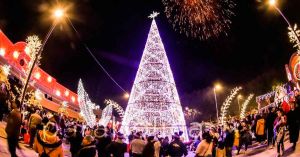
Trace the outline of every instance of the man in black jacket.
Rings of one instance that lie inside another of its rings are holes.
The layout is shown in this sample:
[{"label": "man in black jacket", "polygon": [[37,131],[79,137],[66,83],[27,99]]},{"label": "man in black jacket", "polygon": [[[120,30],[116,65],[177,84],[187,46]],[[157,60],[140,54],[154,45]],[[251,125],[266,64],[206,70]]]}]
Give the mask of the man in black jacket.
[{"label": "man in black jacket", "polygon": [[267,147],[268,146],[271,144],[272,144],[271,147],[272,149],[275,145],[274,132],[273,133],[274,126],[274,122],[277,116],[275,112],[275,108],[271,107],[269,108],[269,112],[266,118],[266,123],[267,135],[268,143]]},{"label": "man in black jacket", "polygon": [[181,141],[179,136],[178,135],[174,135],[174,137],[173,135],[174,141],[172,141],[169,145],[168,150],[168,154],[172,157],[182,157],[183,155],[187,156],[188,154],[187,149],[183,142]]},{"label": "man in black jacket", "polygon": [[111,137],[106,134],[105,131],[104,126],[100,125],[96,131],[95,133],[95,137],[97,142],[96,141],[96,146],[98,153],[98,157],[109,157],[109,155],[106,151],[105,149],[111,142]]},{"label": "man in black jacket", "polygon": [[292,150],[293,148],[293,152],[296,148],[296,144],[298,140],[299,134],[299,122],[300,124],[299,117],[299,113],[300,113],[298,109],[299,108],[295,108],[295,103],[293,102],[289,102],[290,106],[290,110],[287,114],[287,124],[289,132],[290,138],[290,143],[293,143]]}]

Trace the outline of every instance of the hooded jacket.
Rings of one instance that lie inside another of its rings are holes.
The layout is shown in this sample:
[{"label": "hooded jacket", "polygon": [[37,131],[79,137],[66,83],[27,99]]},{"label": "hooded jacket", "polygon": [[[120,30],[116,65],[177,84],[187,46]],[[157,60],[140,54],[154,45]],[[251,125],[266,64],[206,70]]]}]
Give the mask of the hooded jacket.
[{"label": "hooded jacket", "polygon": [[257,135],[264,135],[265,125],[265,120],[262,118],[257,121],[256,132]]},{"label": "hooded jacket", "polygon": [[47,131],[42,130],[38,132],[35,138],[34,145],[33,147],[35,151],[39,154],[39,157],[44,151],[51,157],[61,157],[65,156],[63,154],[62,141],[56,135],[51,133],[48,131]]}]

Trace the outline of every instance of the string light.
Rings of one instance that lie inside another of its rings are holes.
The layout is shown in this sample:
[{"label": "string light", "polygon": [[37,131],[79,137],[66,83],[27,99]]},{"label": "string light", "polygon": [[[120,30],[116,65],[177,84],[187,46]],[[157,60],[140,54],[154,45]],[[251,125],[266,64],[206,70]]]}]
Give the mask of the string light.
[{"label": "string light", "polygon": [[161,38],[153,14],[153,18],[150,30],[142,57],[130,95],[129,100],[122,123],[121,130],[125,134],[129,135],[132,130],[142,131],[148,134],[155,134],[159,132],[163,136],[170,136],[179,131],[183,131],[183,136],[186,141],[188,138],[186,124],[175,83],[173,76]]},{"label": "string light", "polygon": [[47,80],[50,84],[52,81],[52,77],[48,76]]},{"label": "string light", "polygon": [[108,105],[103,109],[102,113],[101,118],[98,123],[100,124],[98,125],[102,125],[106,127],[108,124],[112,116],[112,109],[113,111],[112,105]]},{"label": "string light", "polygon": [[[80,78],[78,85],[77,93],[78,95],[78,99],[79,103],[80,111],[82,114],[82,115],[88,126],[92,127],[96,124],[96,120],[95,115],[93,111],[94,107],[95,109],[95,104],[91,102],[91,101],[88,95],[84,89],[81,79]],[[72,101],[75,100],[74,96],[73,98],[72,96]]]},{"label": "string light", "polygon": [[125,113],[124,110],[119,104],[112,100],[108,99],[104,101],[105,104],[110,105],[115,109],[120,117],[121,118],[123,119]]},{"label": "string light", "polygon": [[234,98],[242,88],[243,87],[234,87],[236,88],[232,89],[230,94],[225,100],[222,105],[221,110],[221,123],[223,126],[225,119],[226,116],[231,103]]},{"label": "string light", "polygon": [[241,114],[240,112],[240,117],[241,119],[245,118],[245,115],[246,109],[249,103],[254,96],[254,94],[250,94],[242,105]]},{"label": "string light", "polygon": [[298,48],[297,49],[298,55],[300,52],[300,41],[298,40],[300,36],[300,31],[297,26],[297,24],[295,24],[293,28],[289,27],[288,28],[289,31],[288,34],[290,41],[290,42],[294,44],[294,47]]}]

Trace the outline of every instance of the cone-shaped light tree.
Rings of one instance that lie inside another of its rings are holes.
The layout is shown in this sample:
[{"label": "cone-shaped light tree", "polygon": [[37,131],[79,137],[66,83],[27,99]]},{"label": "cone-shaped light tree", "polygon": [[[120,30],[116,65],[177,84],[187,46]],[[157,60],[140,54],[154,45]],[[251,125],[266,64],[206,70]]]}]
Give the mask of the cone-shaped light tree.
[{"label": "cone-shaped light tree", "polygon": [[80,110],[80,114],[82,115],[88,126],[92,127],[96,124],[96,120],[95,115],[93,112],[94,107],[95,109],[95,104],[91,101],[87,93],[84,89],[81,79],[80,78],[78,85],[77,93],[78,97],[78,99]]},{"label": "cone-shaped light tree", "polygon": [[168,60],[156,23],[154,19],[157,14],[153,13],[150,17],[153,18],[150,30],[139,67],[130,95],[129,100],[122,123],[121,131],[128,135],[133,130],[145,132],[147,134],[154,134],[159,133],[163,136],[170,136],[177,132],[182,131],[184,139],[188,140],[185,120],[173,76]]}]

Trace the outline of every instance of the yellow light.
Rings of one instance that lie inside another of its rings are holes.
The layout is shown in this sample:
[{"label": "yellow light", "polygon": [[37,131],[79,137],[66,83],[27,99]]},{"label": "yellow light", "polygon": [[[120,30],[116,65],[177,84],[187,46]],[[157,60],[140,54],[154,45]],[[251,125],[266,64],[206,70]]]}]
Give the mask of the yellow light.
[{"label": "yellow light", "polygon": [[36,79],[40,79],[41,75],[38,71],[36,74],[35,72],[35,77]]},{"label": "yellow light", "polygon": [[215,90],[221,90],[222,88],[223,87],[219,84],[217,84],[214,86]]},{"label": "yellow light", "polygon": [[47,80],[50,84],[52,81],[52,77],[48,76]]},{"label": "yellow light", "polygon": [[29,55],[30,51],[30,48],[26,46],[24,50],[27,55]]},{"label": "yellow light", "polygon": [[127,93],[125,93],[123,97],[127,99],[128,99],[130,95]]},{"label": "yellow light", "polygon": [[274,5],[276,5],[276,0],[269,0],[269,4],[273,6]]},{"label": "yellow light", "polygon": [[74,104],[75,101],[75,97],[73,96],[72,95],[71,99]]},{"label": "yellow light", "polygon": [[59,96],[61,95],[61,92],[58,90],[56,90],[56,95]]},{"label": "yellow light", "polygon": [[54,11],[54,16],[56,19],[60,19],[64,14],[64,11],[61,9],[59,8]]},{"label": "yellow light", "polygon": [[4,48],[0,48],[0,55],[3,56],[5,55],[5,49]]},{"label": "yellow light", "polygon": [[240,94],[238,95],[238,99],[242,99],[243,96]]},{"label": "yellow light", "polygon": [[19,52],[15,51],[13,53],[13,57],[16,59],[18,59],[19,55]]},{"label": "yellow light", "polygon": [[69,91],[65,91],[65,96],[69,96]]}]

